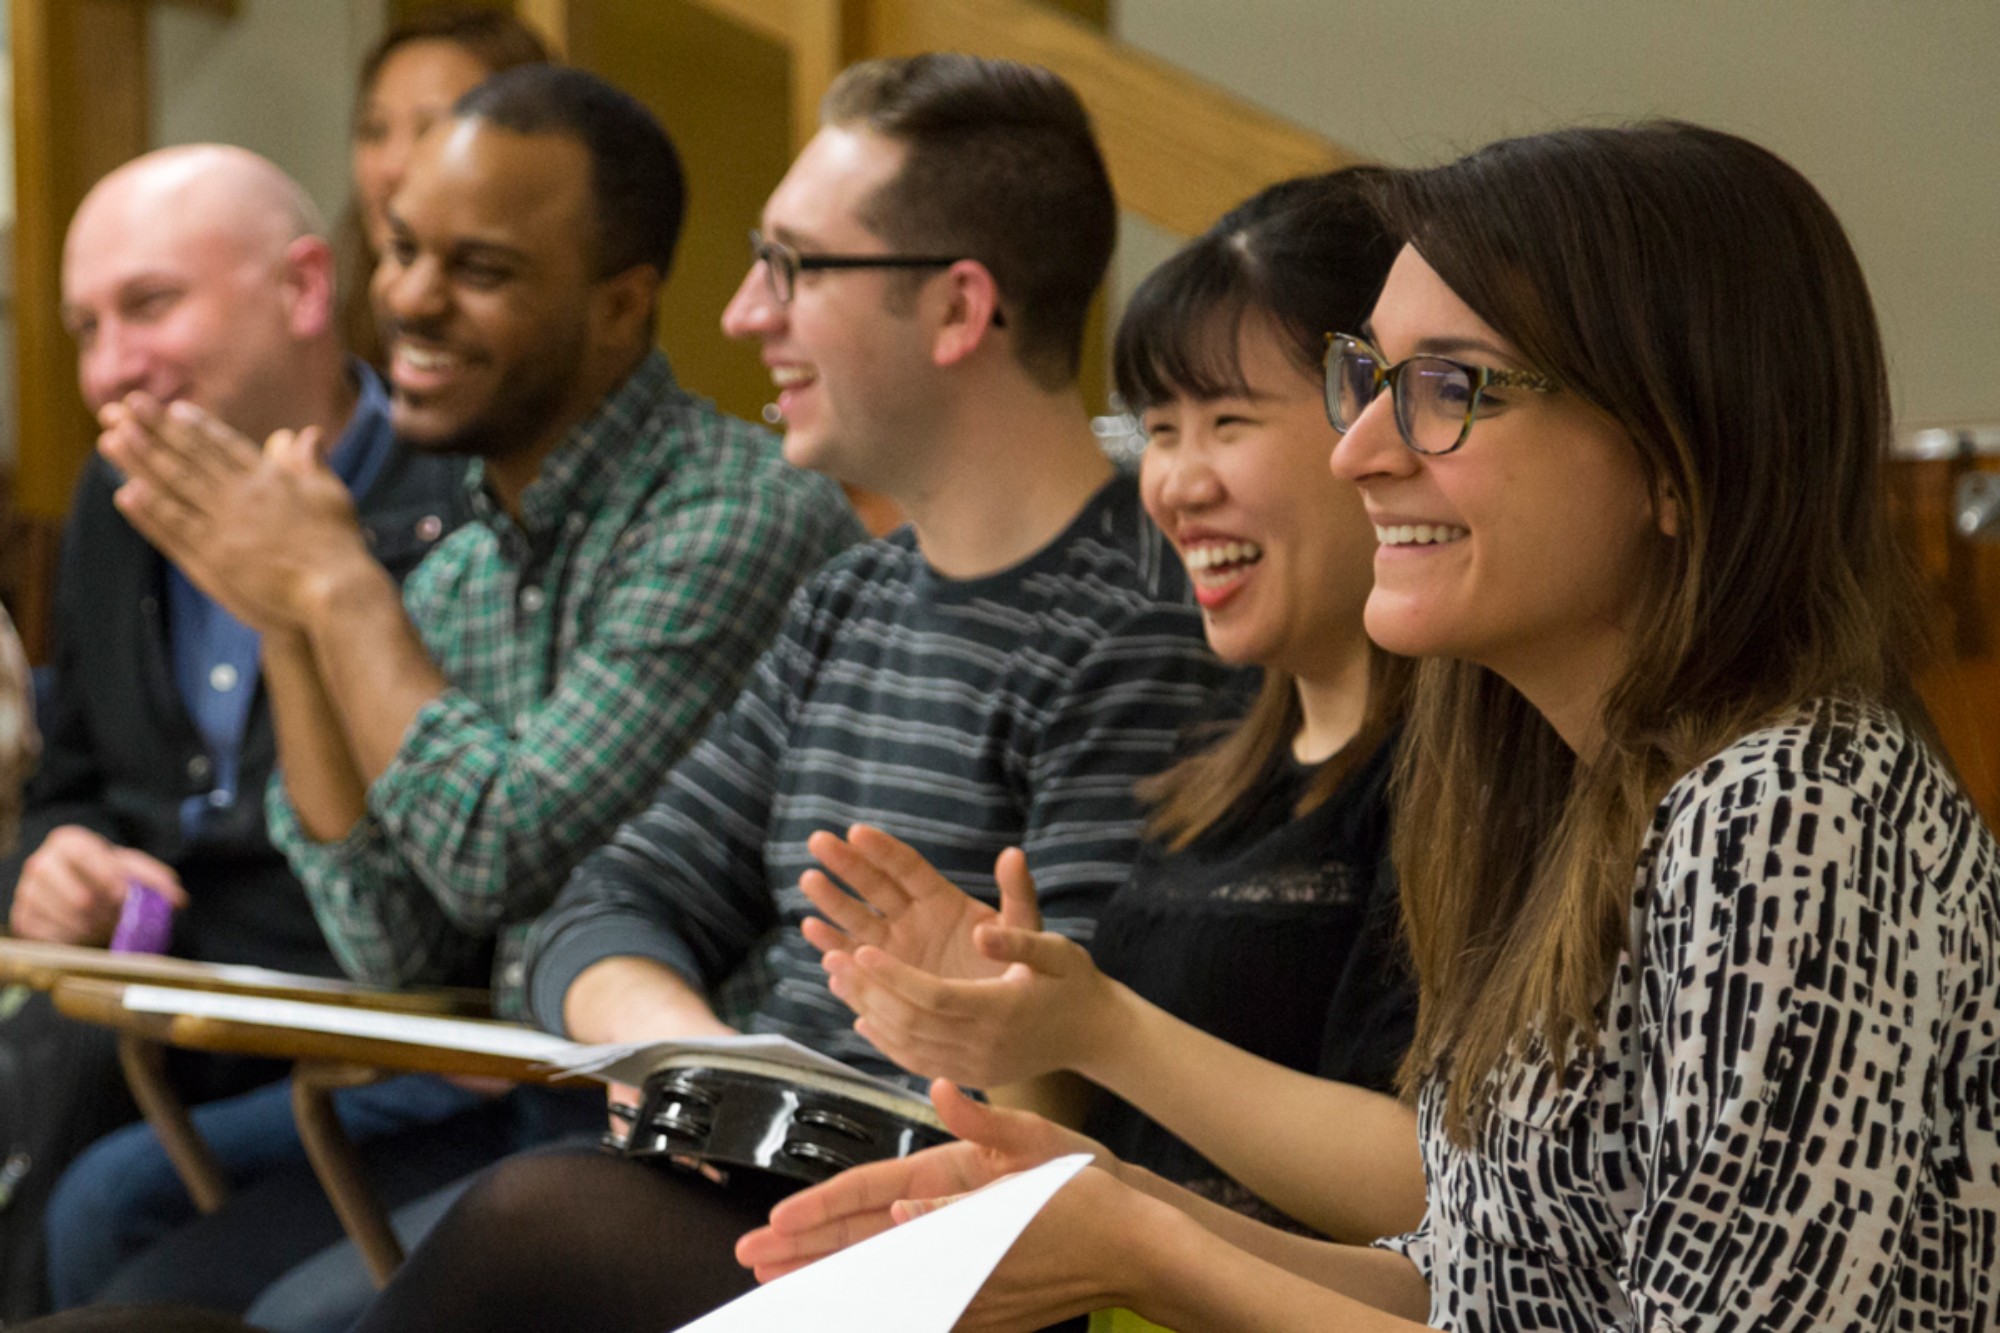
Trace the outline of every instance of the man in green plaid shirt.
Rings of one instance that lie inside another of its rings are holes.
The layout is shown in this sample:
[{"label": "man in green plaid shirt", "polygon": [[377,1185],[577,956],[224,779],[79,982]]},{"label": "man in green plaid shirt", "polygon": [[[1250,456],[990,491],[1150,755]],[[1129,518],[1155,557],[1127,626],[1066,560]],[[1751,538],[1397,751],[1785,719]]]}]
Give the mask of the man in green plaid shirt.
[{"label": "man in green plaid shirt", "polygon": [[[539,65],[510,71],[469,94],[420,144],[390,208],[393,232],[372,293],[385,328],[394,430],[414,448],[472,455],[473,519],[441,543],[400,595],[369,555],[343,484],[326,468],[312,434],[278,433],[261,447],[179,407],[121,433],[105,450],[131,478],[123,512],[200,586],[259,632],[280,760],[268,799],[272,837],[290,859],[344,968],[370,983],[475,982],[491,977],[501,1013],[521,1013],[519,942],[578,860],[647,802],[663,775],[731,696],[778,625],[795,584],[861,532],[834,484],[785,464],[773,439],[680,390],[652,342],[656,299],[679,233],[682,192],[678,158],[657,123],[632,99],[578,70]],[[235,1189],[228,1204],[126,1259],[104,1294],[242,1310],[257,1291],[340,1234],[303,1162],[282,1085],[202,1108],[231,1126],[222,1161]],[[386,1173],[384,1202],[392,1207],[506,1153],[602,1118],[602,1098],[526,1087],[496,1101],[432,1078],[410,1077],[338,1094],[336,1107]],[[104,1211],[124,1237],[159,1232],[150,1201],[115,1197]],[[257,1322],[286,1328],[307,1320],[278,1288]],[[297,1299],[320,1311],[349,1288],[315,1277]],[[371,1290],[357,1269],[353,1299]]]},{"label": "man in green plaid shirt", "polygon": [[735,689],[777,626],[792,589],[825,558],[862,534],[834,485],[784,463],[772,438],[684,393],[651,343],[658,286],[670,262],[681,216],[679,166],[657,125],[647,145],[592,99],[624,97],[586,75],[541,68],[487,84],[421,145],[391,209],[393,235],[373,288],[388,343],[395,430],[415,447],[473,454],[474,520],[444,541],[399,596],[375,565],[309,441],[277,438],[259,453],[198,423],[163,421],[148,450],[165,500],[175,456],[232,476],[181,499],[215,518],[186,524],[163,502],[148,530],[221,600],[264,632],[265,671],[280,739],[280,773],[268,795],[272,834],[302,879],[342,966],[372,984],[478,981],[489,954],[498,1010],[520,1014],[522,937],[578,860],[645,804],[663,775]]}]

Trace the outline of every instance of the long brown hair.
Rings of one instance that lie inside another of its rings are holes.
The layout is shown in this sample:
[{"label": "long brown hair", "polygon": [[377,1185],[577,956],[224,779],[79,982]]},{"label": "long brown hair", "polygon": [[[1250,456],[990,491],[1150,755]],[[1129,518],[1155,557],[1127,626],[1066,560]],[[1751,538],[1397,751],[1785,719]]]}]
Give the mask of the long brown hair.
[{"label": "long brown hair", "polygon": [[[1131,297],[1116,337],[1113,356],[1114,382],[1128,410],[1137,413],[1173,398],[1213,399],[1245,392],[1238,341],[1246,317],[1269,320],[1300,373],[1317,377],[1327,332],[1360,326],[1381,287],[1398,248],[1363,192],[1377,169],[1353,168],[1274,184],[1241,204],[1150,274]],[[1304,725],[1294,677],[1281,668],[1265,668],[1259,691],[1244,718],[1215,742],[1141,785],[1140,793],[1153,807],[1148,831],[1176,851],[1199,839],[1266,782],[1270,767]],[[1401,719],[1411,664],[1371,647],[1363,722],[1353,740],[1316,770],[1293,813],[1302,814],[1328,800],[1350,769],[1373,753]]]},{"label": "long brown hair", "polygon": [[[459,47],[485,67],[488,75],[526,64],[546,62],[550,53],[535,32],[511,13],[494,9],[445,6],[425,10],[385,32],[368,51],[359,70],[354,111],[357,121],[367,104],[383,65],[401,47],[420,40],[445,41]],[[373,364],[380,364],[383,353],[367,287],[377,259],[370,246],[357,198],[351,198],[337,228],[334,244],[340,288],[340,321],[343,338],[350,351]]]},{"label": "long brown hair", "polygon": [[1815,696],[1879,700],[1929,730],[1910,683],[1926,631],[1913,576],[1890,532],[1883,488],[1890,405],[1878,327],[1863,274],[1837,219],[1805,178],[1770,152],[1737,137],[1681,123],[1654,123],[1631,128],[1570,130],[1495,144],[1449,166],[1392,175],[1378,189],[1385,215],[1451,289],[1532,364],[1624,428],[1658,503],[1672,505],[1679,522],[1640,598],[1628,663],[1606,698],[1601,752],[1579,760],[1511,686],[1476,664],[1429,660],[1420,667],[1400,772],[1395,851],[1422,1004],[1405,1086],[1439,1073],[1448,1080],[1447,1124],[1463,1142],[1487,1109],[1491,1075],[1507,1060],[1541,1059],[1558,1071],[1594,1038],[1624,937],[1638,851],[1655,806],[1671,782],[1747,733]]}]

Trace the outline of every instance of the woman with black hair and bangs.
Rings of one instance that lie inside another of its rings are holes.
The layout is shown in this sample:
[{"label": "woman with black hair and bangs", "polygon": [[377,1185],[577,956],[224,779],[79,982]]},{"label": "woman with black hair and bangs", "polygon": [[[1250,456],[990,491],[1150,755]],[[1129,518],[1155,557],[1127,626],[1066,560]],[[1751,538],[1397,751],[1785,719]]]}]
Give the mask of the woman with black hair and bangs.
[{"label": "woman with black hair and bangs", "polygon": [[[1358,486],[1381,543],[1364,619],[1376,643],[1419,659],[1395,782],[1395,861],[1420,1003],[1403,1081],[1416,1098],[1428,1207],[1419,1228],[1372,1248],[1329,1244],[1265,1228],[1102,1155],[1057,1192],[1003,1259],[957,1327],[1020,1330],[1116,1305],[1178,1330],[1302,1328],[1669,1333],[2000,1328],[2000,850],[1939,751],[1912,684],[1927,636],[1926,607],[1890,530],[1884,473],[1890,423],[1886,364],[1865,278],[1837,218],[1803,175],[1757,144],[1699,126],[1662,123],[1510,139],[1443,167],[1384,175],[1378,203],[1403,245],[1368,321],[1335,339],[1325,365],[1335,473]],[[1023,1111],[967,1111],[949,1091],[939,1104],[965,1141],[851,1171],[783,1202],[737,1253],[765,1279],[1084,1142]],[[1238,1137],[1288,1134],[1290,1107],[1246,1100]],[[1357,1182],[1323,1176],[1306,1187],[1344,1194]]]},{"label": "woman with black hair and bangs", "polygon": [[[1336,438],[1324,415],[1321,369],[1328,331],[1366,315],[1395,250],[1362,193],[1373,169],[1355,169],[1273,185],[1237,208],[1151,274],[1132,296],[1113,353],[1118,391],[1144,429],[1141,496],[1189,569],[1211,647],[1225,660],[1261,667],[1261,685],[1246,716],[1238,704],[1176,765],[1149,782],[1150,837],[1128,882],[1104,907],[1092,950],[1035,927],[1034,890],[1018,851],[1000,859],[1003,908],[997,915],[960,892],[906,846],[872,827],[808,843],[829,873],[808,872],[800,886],[827,918],[805,924],[860,1032],[910,1072],[1001,1091],[1055,1071],[1073,1071],[1099,1090],[1079,1118],[1107,1150],[1228,1207],[1291,1229],[1362,1240],[1407,1228],[1422,1211],[1413,1113],[1390,1095],[1414,1020],[1413,989],[1398,946],[1395,880],[1388,867],[1388,788],[1410,665],[1371,646],[1361,625],[1376,541],[1355,489],[1324,466]],[[1292,1106],[1282,1131],[1250,1138],[1237,1132],[1245,1103]],[[1349,1192],[1313,1188],[1328,1176],[1357,1182]]]}]

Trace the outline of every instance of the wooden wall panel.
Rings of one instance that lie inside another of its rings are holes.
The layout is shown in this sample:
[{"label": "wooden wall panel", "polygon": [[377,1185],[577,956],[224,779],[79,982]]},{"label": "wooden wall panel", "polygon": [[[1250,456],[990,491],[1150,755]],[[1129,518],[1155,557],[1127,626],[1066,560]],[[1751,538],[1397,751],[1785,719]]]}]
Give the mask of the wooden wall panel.
[{"label": "wooden wall panel", "polygon": [[46,661],[50,648],[53,591],[60,529],[78,473],[94,445],[95,427],[76,389],[75,351],[60,319],[61,250],[70,216],[91,185],[103,174],[148,147],[147,6],[127,0],[12,0],[9,16],[13,70],[16,217],[13,250],[16,335],[17,461],[5,531],[9,546],[1,575],[31,661]]},{"label": "wooden wall panel", "polygon": [[754,346],[727,340],[719,329],[720,314],[749,265],[746,236],[792,157],[791,69],[787,50],[763,28],[753,29],[686,0],[569,0],[572,59],[636,96],[659,116],[682,154],[690,191],[686,225],[663,301],[660,338],[683,382],[735,414],[754,421],[774,392]]},{"label": "wooden wall panel", "polygon": [[1900,459],[1893,465],[1893,491],[1899,523],[1928,585],[1940,626],[1937,656],[1920,683],[1927,704],[1958,772],[1989,825],[2000,830],[2000,693],[2000,541],[1968,539],[1955,530],[1955,492],[1962,479],[1980,473],[2000,479],[2000,457]]},{"label": "wooden wall panel", "polygon": [[1122,207],[1179,235],[1196,235],[1229,207],[1277,179],[1358,163],[1353,153],[1131,47],[1104,37],[1088,24],[1029,0],[870,0],[863,44],[868,54],[903,54],[948,48],[1031,62],[1053,69],[1071,82],[1091,110]]},{"label": "wooden wall panel", "polygon": [[126,0],[13,0],[11,9],[16,155],[15,279],[20,417],[17,501],[29,516],[52,520],[64,515],[77,472],[92,446],[96,431],[76,392],[74,349],[60,321],[61,246],[70,216],[93,182],[147,146],[149,86],[146,57],[146,7]]}]

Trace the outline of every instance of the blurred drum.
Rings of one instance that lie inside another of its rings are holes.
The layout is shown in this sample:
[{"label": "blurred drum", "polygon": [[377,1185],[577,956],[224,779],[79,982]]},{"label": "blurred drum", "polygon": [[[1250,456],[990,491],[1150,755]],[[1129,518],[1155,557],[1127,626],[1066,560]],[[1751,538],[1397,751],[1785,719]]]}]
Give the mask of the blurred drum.
[{"label": "blurred drum", "polygon": [[631,1122],[624,1135],[606,1135],[606,1147],[631,1158],[723,1173],[749,1169],[813,1184],[861,1163],[903,1156],[951,1140],[926,1101],[868,1080],[844,1078],[756,1059],[703,1052],[673,1057],[646,1079],[639,1106],[619,1112]]}]

